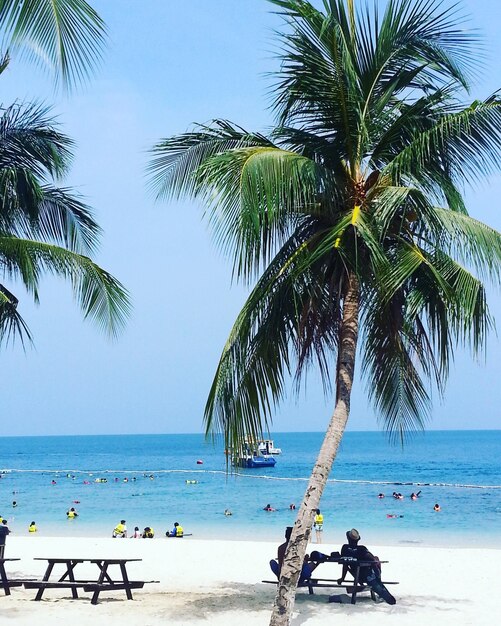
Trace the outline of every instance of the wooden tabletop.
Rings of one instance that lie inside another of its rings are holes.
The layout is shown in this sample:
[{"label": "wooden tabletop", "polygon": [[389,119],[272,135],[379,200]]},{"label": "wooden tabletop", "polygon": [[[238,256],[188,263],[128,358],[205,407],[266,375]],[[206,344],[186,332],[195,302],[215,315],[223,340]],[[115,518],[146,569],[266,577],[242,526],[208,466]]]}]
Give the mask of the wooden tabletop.
[{"label": "wooden tabletop", "polygon": [[[55,563],[66,563],[71,561],[80,563],[87,562],[97,563],[100,562],[106,562],[110,564],[121,563],[133,561],[142,561],[142,558],[110,558],[112,559],[104,558],[75,558],[69,557],[65,558],[39,557],[34,557],[34,561],[35,560],[49,561]],[[18,559],[3,559],[6,560],[20,560]]]}]

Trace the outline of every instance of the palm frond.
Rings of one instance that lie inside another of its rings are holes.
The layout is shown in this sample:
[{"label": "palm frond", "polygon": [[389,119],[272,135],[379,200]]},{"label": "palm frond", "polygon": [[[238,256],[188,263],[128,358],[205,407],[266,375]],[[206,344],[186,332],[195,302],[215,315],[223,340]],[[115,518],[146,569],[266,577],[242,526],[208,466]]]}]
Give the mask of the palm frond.
[{"label": "palm frond", "polygon": [[500,154],[501,136],[501,102],[495,95],[484,102],[474,102],[468,107],[456,113],[443,115],[429,130],[417,133],[413,141],[396,156],[383,171],[397,180],[407,177],[415,182],[419,181],[421,187],[433,190],[438,193],[442,181],[441,172],[455,180],[460,179],[474,183],[480,175],[484,175],[498,171],[501,164]]},{"label": "palm frond", "polygon": [[[326,388],[330,387],[328,358],[336,344],[340,317],[340,291],[343,282],[327,258],[321,262],[309,263],[308,248],[315,229],[310,227],[296,232],[281,249],[258,281],[237,318],[223,351],[209,395],[205,411],[206,433],[223,432],[226,446],[234,449],[247,435],[257,437],[268,428],[274,407],[283,398],[285,382],[295,369],[298,380],[306,367],[314,362],[318,365]],[[328,280],[318,280],[318,273]],[[310,266],[305,272],[305,262]]]},{"label": "palm frond", "polygon": [[28,292],[38,301],[38,286],[41,275],[47,273],[62,277],[71,281],[75,295],[85,317],[95,321],[106,333],[116,337],[123,327],[130,309],[130,299],[125,287],[110,274],[98,266],[89,258],[57,246],[32,240],[26,240],[0,234],[0,261],[5,275],[13,278],[19,276]]},{"label": "palm frond", "polygon": [[252,146],[269,146],[273,144],[262,135],[250,133],[226,120],[214,120],[210,125],[197,125],[194,131],[161,140],[150,150],[153,157],[147,168],[150,189],[156,194],[157,199],[178,198],[183,195],[196,196],[198,188],[196,184],[195,175],[202,164],[209,158],[229,150]]},{"label": "palm frond", "polygon": [[217,240],[223,247],[234,254],[236,275],[247,278],[270,260],[272,254],[290,235],[296,224],[306,215],[315,215],[321,213],[320,189],[330,187],[328,179],[322,179],[325,170],[308,158],[296,153],[269,146],[257,146],[230,150],[205,160],[196,174],[196,184],[210,209],[210,219],[215,231]]},{"label": "palm frond", "polygon": [[106,37],[106,29],[103,21],[92,7],[84,0],[0,0],[0,25],[9,48],[23,57],[55,73],[57,82],[69,89],[87,80],[100,61]]},{"label": "palm frond", "polygon": [[4,285],[0,284],[0,347],[10,341],[14,341],[17,336],[24,347],[25,342],[32,343],[32,338],[28,327],[23,319],[17,311],[18,300]]},{"label": "palm frond", "polygon": [[42,178],[51,177],[59,177],[66,173],[71,162],[73,141],[65,135],[59,131],[56,120],[51,114],[51,108],[35,102],[26,104],[20,103],[15,103],[3,109],[0,119],[0,168],[17,169],[29,169],[33,174]]}]

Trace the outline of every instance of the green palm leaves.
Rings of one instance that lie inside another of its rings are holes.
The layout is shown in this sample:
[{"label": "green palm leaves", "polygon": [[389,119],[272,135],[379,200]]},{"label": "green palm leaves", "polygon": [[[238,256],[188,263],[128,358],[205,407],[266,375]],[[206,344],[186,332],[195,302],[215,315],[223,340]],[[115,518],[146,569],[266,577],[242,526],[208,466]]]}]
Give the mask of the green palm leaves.
[{"label": "green palm leaves", "polygon": [[[86,318],[93,319],[111,335],[116,335],[123,325],[129,309],[128,295],[122,285],[107,272],[94,263],[90,257],[97,247],[100,231],[88,207],[66,189],[53,186],[53,177],[62,175],[67,169],[71,155],[71,142],[56,129],[46,109],[33,105],[26,106],[16,105],[4,110],[0,118],[0,272],[5,279],[19,280],[37,302],[40,279],[48,273],[70,279],[76,297]],[[18,299],[4,286],[0,284],[0,343],[16,335],[29,338],[27,328],[17,311]]]},{"label": "green palm leaves", "polygon": [[105,39],[105,25],[99,16],[85,0],[0,0],[0,29],[5,38],[8,47],[15,51],[19,51],[21,56],[54,72],[58,81],[68,88],[85,81],[101,59],[101,52]]},{"label": "green palm leaves", "polygon": [[479,66],[473,53],[476,39],[458,24],[458,11],[437,0],[388,0],[382,13],[377,2],[355,12],[353,1],[325,0],[323,12],[305,0],[272,0],[287,22],[285,34],[279,34],[281,67],[273,87],[277,126],[267,139],[222,120],[156,144],[150,171],[157,195],[191,195],[204,200],[219,243],[233,254],[235,277],[258,280],[237,320],[221,356],[205,412],[207,432],[222,429],[228,446],[236,445],[245,434],[257,434],[269,424],[274,406],[283,397],[289,374],[299,380],[311,365],[316,365],[327,389],[332,383],[346,297],[355,284],[359,304],[362,371],[371,397],[391,434],[401,436],[410,428],[421,427],[430,412],[433,385],[443,391],[454,349],[461,342],[479,351],[491,324],[482,279],[499,281],[501,235],[468,216],[461,193],[466,183],[500,167],[501,102],[496,94],[485,101],[465,102],[470,76]]}]

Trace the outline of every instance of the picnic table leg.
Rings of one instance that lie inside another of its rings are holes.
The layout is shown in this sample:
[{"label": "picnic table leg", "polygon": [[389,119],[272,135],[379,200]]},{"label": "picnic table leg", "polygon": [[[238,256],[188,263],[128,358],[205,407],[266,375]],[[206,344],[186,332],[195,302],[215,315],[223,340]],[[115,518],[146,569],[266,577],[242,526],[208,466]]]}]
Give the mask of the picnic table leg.
[{"label": "picnic table leg", "polygon": [[[67,564],[67,570],[65,574],[59,579],[61,583],[67,576],[70,582],[75,582],[74,572],[73,571],[78,562],[68,561]],[[77,600],[78,594],[76,587],[72,587],[71,592],[72,590],[72,597]]]},{"label": "picnic table leg", "polygon": [[6,576],[5,566],[3,562],[0,562],[0,574],[5,595],[10,595],[10,587],[8,581],[7,574]]},{"label": "picnic table leg", "polygon": [[354,580],[354,585],[352,593],[351,604],[356,604],[356,596],[359,582],[359,578],[360,566],[358,565],[357,564],[356,568]]},{"label": "picnic table leg", "polygon": [[[44,575],[42,579],[44,582],[49,580],[49,578],[54,566],[54,562],[49,562],[48,566]],[[35,597],[35,601],[40,601],[45,590],[45,587],[40,587]]]},{"label": "picnic table leg", "polygon": [[130,586],[125,563],[120,563],[120,567],[127,597],[130,601],[133,599]]},{"label": "picnic table leg", "polygon": [[[97,583],[99,585],[101,585],[105,579],[111,582],[111,578],[107,573],[108,563],[104,562],[96,562],[101,571]],[[98,601],[100,591],[97,587],[92,596],[91,604],[96,605]]]},{"label": "picnic table leg", "polygon": [[113,583],[113,581],[109,574],[107,573],[107,569],[108,565],[107,564],[105,568],[102,561],[95,561],[101,572],[100,576],[100,580],[101,584],[105,580],[110,583]]}]

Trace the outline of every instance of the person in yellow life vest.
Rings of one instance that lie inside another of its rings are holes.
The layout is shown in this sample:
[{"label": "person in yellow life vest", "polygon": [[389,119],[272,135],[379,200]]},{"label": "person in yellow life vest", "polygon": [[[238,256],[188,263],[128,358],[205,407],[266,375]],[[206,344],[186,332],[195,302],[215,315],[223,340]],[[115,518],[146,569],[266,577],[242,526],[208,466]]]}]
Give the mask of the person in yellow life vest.
[{"label": "person in yellow life vest", "polygon": [[32,521],[28,529],[30,533],[34,533],[37,532],[37,529],[35,521]]},{"label": "person in yellow life vest", "polygon": [[144,538],[153,538],[154,536],[154,530],[150,527],[145,527],[142,536]]},{"label": "person in yellow life vest", "polygon": [[169,531],[166,532],[166,536],[170,537],[174,537],[181,538],[184,536],[184,531],[181,525],[177,522],[175,522],[172,530],[169,534]]},{"label": "person in yellow life vest", "polygon": [[68,511],[66,513],[68,519],[73,519],[79,515],[73,507]]},{"label": "person in yellow life vest", "polygon": [[127,533],[126,520],[121,520],[119,524],[114,528],[112,535],[113,538],[119,537],[121,538],[125,538],[127,537]]},{"label": "person in yellow life vest", "polygon": [[315,514],[316,512],[314,519],[314,527],[316,531],[316,539],[317,543],[321,543],[322,537],[323,525],[324,519],[322,514],[321,513],[320,509],[316,509]]}]

